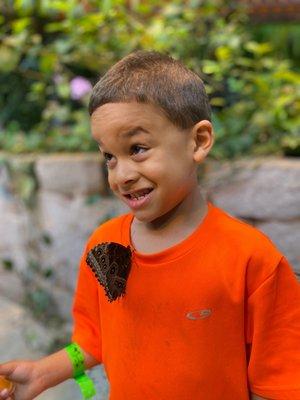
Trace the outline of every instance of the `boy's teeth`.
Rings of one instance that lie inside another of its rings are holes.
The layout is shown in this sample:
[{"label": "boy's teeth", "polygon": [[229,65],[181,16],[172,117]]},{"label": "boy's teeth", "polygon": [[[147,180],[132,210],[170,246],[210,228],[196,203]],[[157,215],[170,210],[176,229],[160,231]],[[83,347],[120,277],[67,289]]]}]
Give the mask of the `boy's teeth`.
[{"label": "boy's teeth", "polygon": [[137,199],[141,198],[145,196],[145,194],[137,195],[133,194],[132,193],[131,198]]},{"label": "boy's teeth", "polygon": [[132,196],[130,197],[134,199],[138,199],[142,198],[150,192],[152,190],[145,190],[145,191],[138,194],[133,194],[129,195]]}]

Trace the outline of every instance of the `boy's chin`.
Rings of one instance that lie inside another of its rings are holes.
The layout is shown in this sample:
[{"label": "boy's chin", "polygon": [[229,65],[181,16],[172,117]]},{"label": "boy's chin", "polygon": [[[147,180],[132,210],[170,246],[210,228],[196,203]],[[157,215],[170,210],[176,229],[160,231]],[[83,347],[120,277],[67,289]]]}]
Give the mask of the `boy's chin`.
[{"label": "boy's chin", "polygon": [[148,216],[146,213],[134,212],[133,212],[135,219],[142,223],[150,223],[156,219],[156,218],[148,214]]},{"label": "boy's chin", "polygon": [[150,224],[158,219],[161,215],[157,214],[159,213],[149,212],[149,210],[131,210],[136,220],[141,223],[146,224]]},{"label": "boy's chin", "polygon": [[161,223],[164,218],[165,214],[164,213],[158,214],[160,213],[155,214],[155,213],[140,212],[132,211],[136,220],[141,223],[151,225],[151,224],[155,224],[156,225]]}]

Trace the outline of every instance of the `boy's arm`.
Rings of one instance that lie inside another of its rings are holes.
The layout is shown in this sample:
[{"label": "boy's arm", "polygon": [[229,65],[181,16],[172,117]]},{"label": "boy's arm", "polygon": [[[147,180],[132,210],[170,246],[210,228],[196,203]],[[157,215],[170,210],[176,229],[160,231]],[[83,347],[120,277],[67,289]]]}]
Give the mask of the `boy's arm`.
[{"label": "boy's arm", "polygon": [[[15,387],[14,398],[21,400],[31,400],[44,391],[68,379],[73,377],[73,366],[68,354],[64,348],[62,350],[35,361],[27,360],[14,360],[0,365],[0,375],[3,375],[13,383]],[[81,349],[85,359],[85,368],[88,369],[100,363],[92,356]],[[0,389],[0,399],[6,399],[11,398],[7,390],[1,391]]]},{"label": "boy's arm", "polygon": [[[64,381],[68,379],[73,377],[73,367],[70,359],[65,349],[59,351],[41,359],[37,361],[37,370],[38,378],[41,383],[43,391]],[[99,363],[93,356],[81,349],[85,359],[85,368],[87,369],[91,368]]]}]

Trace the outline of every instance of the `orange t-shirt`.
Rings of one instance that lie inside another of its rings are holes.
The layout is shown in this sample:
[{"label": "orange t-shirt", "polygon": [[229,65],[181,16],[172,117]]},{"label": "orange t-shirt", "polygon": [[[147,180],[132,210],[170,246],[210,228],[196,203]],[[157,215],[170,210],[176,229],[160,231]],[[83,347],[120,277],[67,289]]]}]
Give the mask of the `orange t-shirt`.
[{"label": "orange t-shirt", "polygon": [[127,283],[125,296],[111,303],[85,261],[87,251],[102,242],[116,242],[126,246],[130,244],[130,228],[133,217],[131,213],[117,217],[103,224],[90,237],[81,261],[77,288],[75,293],[73,310],[74,328],[72,339],[103,364],[110,384],[110,400],[249,400],[249,391],[267,398],[282,400],[300,400],[300,286],[286,259],[263,233],[251,226],[231,216],[221,209],[208,202],[208,212],[203,221],[192,234],[181,242],[156,254],[133,253],[133,261]]}]

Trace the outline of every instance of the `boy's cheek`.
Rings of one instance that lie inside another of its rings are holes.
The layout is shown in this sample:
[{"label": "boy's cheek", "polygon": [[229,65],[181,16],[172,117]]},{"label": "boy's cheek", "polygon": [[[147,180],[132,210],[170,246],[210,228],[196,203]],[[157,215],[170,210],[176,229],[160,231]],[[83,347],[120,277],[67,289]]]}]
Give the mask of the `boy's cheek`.
[{"label": "boy's cheek", "polygon": [[108,175],[107,176],[108,184],[111,190],[114,191],[116,190],[114,189],[116,189],[110,174],[111,173],[107,172]]},{"label": "boy's cheek", "polygon": [[118,187],[112,180],[108,179],[108,182],[110,190],[112,191],[114,195],[118,197],[119,197],[122,201],[123,197],[119,192]]}]

